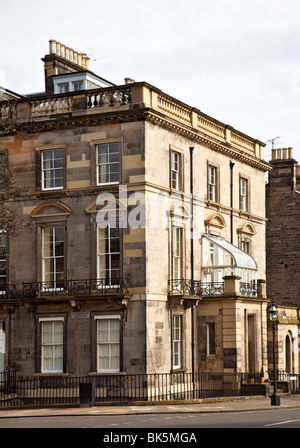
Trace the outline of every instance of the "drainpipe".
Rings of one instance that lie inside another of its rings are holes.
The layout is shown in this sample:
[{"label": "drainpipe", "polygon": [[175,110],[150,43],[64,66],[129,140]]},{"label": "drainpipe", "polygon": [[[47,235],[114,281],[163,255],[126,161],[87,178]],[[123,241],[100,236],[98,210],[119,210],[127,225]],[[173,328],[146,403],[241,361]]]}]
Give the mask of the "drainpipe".
[{"label": "drainpipe", "polygon": [[[190,183],[191,205],[191,214],[190,227],[191,257],[191,283],[192,287],[191,294],[195,293],[194,292],[194,252],[193,229],[193,222],[194,218],[193,209],[193,153],[194,147],[190,147]],[[194,349],[195,345],[194,324],[194,314],[195,306],[193,305],[191,310],[192,330],[192,365],[193,383],[194,383],[195,362],[195,358]]]},{"label": "drainpipe", "polygon": [[231,213],[230,217],[231,223],[231,244],[233,244],[233,170],[234,164],[231,160],[230,162],[230,201]]}]

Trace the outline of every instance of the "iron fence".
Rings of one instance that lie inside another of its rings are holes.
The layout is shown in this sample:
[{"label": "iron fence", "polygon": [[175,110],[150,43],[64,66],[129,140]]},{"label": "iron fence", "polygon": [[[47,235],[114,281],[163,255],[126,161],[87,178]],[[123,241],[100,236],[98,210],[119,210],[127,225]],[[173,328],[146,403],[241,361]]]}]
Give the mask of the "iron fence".
[{"label": "iron fence", "polygon": [[[185,400],[191,400],[217,397],[236,396],[240,395],[240,374],[208,373],[167,373],[165,374],[105,375],[73,377],[47,377],[23,379],[5,377],[0,385],[0,407],[34,407],[56,405],[78,405],[87,401],[94,404],[107,402],[135,402],[139,401],[150,402]],[[88,390],[90,397],[82,396]],[[87,390],[84,386],[92,386]]]},{"label": "iron fence", "polygon": [[[190,401],[208,398],[229,397],[251,395],[267,395],[267,386],[261,382],[259,373],[210,373],[206,372],[190,373],[182,373],[115,375],[105,375],[66,377],[41,377],[25,379],[18,378],[15,371],[0,372],[0,408],[9,407],[35,407],[59,405],[72,405],[76,406],[86,403],[90,404],[136,402]],[[286,381],[289,385],[288,390],[294,394],[300,394],[300,374],[290,374],[286,372],[278,372],[278,380]],[[272,372],[268,372],[268,385],[272,380]]]}]

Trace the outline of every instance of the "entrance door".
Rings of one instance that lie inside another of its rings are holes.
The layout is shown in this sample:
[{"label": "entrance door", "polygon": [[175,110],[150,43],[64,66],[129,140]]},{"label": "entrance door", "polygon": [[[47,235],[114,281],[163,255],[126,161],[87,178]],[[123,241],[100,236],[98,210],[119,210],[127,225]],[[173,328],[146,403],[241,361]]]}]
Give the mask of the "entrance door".
[{"label": "entrance door", "polygon": [[254,373],[255,372],[256,364],[255,366],[256,352],[255,329],[255,316],[253,315],[248,315],[248,362],[249,372],[251,369]]},{"label": "entrance door", "polygon": [[290,373],[292,373],[292,364],[291,345],[291,340],[289,335],[286,336],[285,345],[285,359],[286,357],[285,364],[285,370]]}]

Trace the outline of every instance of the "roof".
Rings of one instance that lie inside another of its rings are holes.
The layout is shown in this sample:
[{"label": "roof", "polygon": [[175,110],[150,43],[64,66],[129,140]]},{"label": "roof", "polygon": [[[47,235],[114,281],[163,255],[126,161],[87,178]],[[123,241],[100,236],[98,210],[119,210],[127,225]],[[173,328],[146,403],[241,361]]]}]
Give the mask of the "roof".
[{"label": "roof", "polygon": [[1,86],[0,87],[0,101],[11,100],[18,99],[22,97],[23,96]]}]

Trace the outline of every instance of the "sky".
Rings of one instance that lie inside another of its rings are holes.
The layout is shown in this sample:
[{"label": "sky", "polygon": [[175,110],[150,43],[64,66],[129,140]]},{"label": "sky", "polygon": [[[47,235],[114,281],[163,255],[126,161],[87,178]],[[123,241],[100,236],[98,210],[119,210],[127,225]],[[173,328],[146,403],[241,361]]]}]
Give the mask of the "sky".
[{"label": "sky", "polygon": [[49,53],[49,40],[54,39],[80,52],[87,53],[91,59],[90,68],[96,74],[116,84],[123,84],[126,77],[148,82],[164,92],[218,120],[254,138],[266,143],[265,160],[270,161],[272,144],[275,148],[294,147],[294,158],[300,163],[300,0],[180,0],[116,0],[112,1],[94,0],[0,0],[0,86],[22,94],[44,91],[44,73],[42,57]]}]

